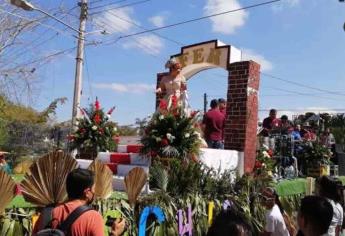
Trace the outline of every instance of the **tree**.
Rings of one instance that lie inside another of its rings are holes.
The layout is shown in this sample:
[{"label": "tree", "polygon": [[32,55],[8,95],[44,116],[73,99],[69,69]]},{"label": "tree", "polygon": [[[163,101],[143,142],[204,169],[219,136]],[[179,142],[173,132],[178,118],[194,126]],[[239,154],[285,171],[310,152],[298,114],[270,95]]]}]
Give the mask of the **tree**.
[{"label": "tree", "polygon": [[[31,13],[30,18],[24,16],[26,13],[19,9],[12,6],[6,1],[0,2],[0,95],[4,95],[11,100],[20,103],[32,104],[34,98],[37,94],[38,90],[37,82],[40,77],[40,68],[57,56],[47,56],[47,49],[44,44],[60,35],[60,33],[51,29],[54,29],[53,24],[50,28],[42,26],[49,18],[41,14],[31,15],[36,13]],[[56,9],[50,9],[49,12],[53,12],[53,15],[61,17],[61,13],[66,14],[64,9],[61,5]],[[53,31],[53,35],[49,34]]]}]

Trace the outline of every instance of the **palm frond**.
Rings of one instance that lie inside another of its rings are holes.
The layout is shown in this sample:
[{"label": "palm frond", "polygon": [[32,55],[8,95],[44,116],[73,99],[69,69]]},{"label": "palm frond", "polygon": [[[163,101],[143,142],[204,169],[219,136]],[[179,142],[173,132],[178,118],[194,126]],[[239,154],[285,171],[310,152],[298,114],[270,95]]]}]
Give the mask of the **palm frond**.
[{"label": "palm frond", "polygon": [[5,208],[11,201],[15,196],[15,187],[16,185],[13,179],[5,172],[1,170],[0,171],[0,214],[2,214],[5,209]]},{"label": "palm frond", "polygon": [[65,185],[67,176],[72,170],[76,168],[77,164],[76,160],[69,155],[61,151],[56,151],[48,154],[38,159],[35,163],[31,165],[29,172],[27,172],[21,184],[22,188],[23,195],[26,201],[39,206],[43,207],[49,205],[55,205],[63,202],[66,200],[67,196]]},{"label": "palm frond", "polygon": [[104,199],[109,198],[112,192],[112,182],[113,174],[111,170],[110,170],[108,166],[97,160],[94,160],[90,165],[88,169],[93,171],[95,175],[95,195],[97,198]]},{"label": "palm frond", "polygon": [[146,183],[148,178],[146,173],[143,168],[137,167],[133,169],[132,169],[125,178],[125,183],[126,191],[128,196],[128,200],[131,206],[134,206],[139,195],[142,189]]}]

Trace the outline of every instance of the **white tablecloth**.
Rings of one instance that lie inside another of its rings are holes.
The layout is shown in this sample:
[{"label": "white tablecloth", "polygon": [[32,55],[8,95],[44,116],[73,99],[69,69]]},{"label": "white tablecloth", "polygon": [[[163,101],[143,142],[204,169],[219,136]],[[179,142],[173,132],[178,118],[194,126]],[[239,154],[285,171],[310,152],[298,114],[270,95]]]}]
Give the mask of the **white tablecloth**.
[{"label": "white tablecloth", "polygon": [[200,160],[207,166],[211,168],[218,170],[219,168],[222,172],[226,170],[233,170],[237,171],[241,174],[243,174],[243,152],[241,152],[233,150],[224,150],[216,149],[202,148],[201,151]]}]

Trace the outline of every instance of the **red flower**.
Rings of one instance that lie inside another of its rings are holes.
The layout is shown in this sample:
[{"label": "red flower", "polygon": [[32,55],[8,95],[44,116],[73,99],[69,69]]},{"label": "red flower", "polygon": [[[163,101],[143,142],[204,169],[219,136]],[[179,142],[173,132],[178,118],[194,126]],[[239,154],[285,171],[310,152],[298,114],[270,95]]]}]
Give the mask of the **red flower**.
[{"label": "red flower", "polygon": [[95,114],[94,118],[94,122],[97,124],[99,124],[101,122],[101,118],[99,114]]},{"label": "red flower", "polygon": [[85,133],[86,131],[86,129],[85,128],[81,128],[77,131],[79,131],[79,133]]},{"label": "red flower", "polygon": [[169,145],[169,143],[167,139],[165,138],[164,137],[161,141],[161,146],[165,146]]},{"label": "red flower", "polygon": [[96,111],[100,110],[100,104],[97,97],[96,98],[95,105],[95,109]]},{"label": "red flower", "polygon": [[167,106],[167,102],[163,99],[160,99],[159,108],[162,110],[166,110],[168,105]]},{"label": "red flower", "polygon": [[68,135],[67,138],[69,141],[73,141],[75,138],[76,137],[72,134],[70,135]]},{"label": "red flower", "polygon": [[157,152],[155,151],[151,151],[150,154],[151,157],[156,157],[157,156]]},{"label": "red flower", "polygon": [[255,164],[254,168],[257,169],[261,168],[262,167],[262,163],[260,161],[256,160],[255,163]]},{"label": "red flower", "polygon": [[272,157],[274,153],[273,154],[273,150],[270,149],[266,152],[268,153],[270,157]]},{"label": "red flower", "polygon": [[172,103],[172,107],[175,108],[177,107],[177,96],[175,95],[173,95],[171,99]]},{"label": "red flower", "polygon": [[196,115],[196,113],[197,115],[199,111],[195,111],[191,112],[191,118],[194,118]]},{"label": "red flower", "polygon": [[98,130],[100,134],[103,134],[104,132],[103,128],[99,128]]},{"label": "red flower", "polygon": [[115,110],[115,106],[111,108],[107,113],[109,115],[111,115],[114,110]]}]

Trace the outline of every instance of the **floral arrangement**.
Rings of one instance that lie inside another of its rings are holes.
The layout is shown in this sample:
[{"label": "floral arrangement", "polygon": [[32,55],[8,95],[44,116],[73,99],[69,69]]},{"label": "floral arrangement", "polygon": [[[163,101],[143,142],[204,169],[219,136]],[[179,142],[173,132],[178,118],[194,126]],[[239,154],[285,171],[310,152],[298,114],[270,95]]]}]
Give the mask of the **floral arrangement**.
[{"label": "floral arrangement", "polygon": [[143,127],[143,133],[141,140],[143,147],[141,151],[143,155],[152,157],[175,158],[180,159],[191,158],[189,157],[195,158],[199,153],[201,142],[201,138],[196,125],[197,116],[198,112],[194,112],[188,117],[181,109],[175,108],[170,110],[162,109],[163,104],[160,104],[161,112],[156,112],[146,126]]},{"label": "floral arrangement", "polygon": [[78,118],[76,124],[78,129],[68,136],[70,143],[70,147],[73,149],[95,149],[98,151],[112,151],[116,150],[116,143],[114,139],[117,134],[117,128],[115,123],[110,121],[111,115],[115,108],[116,107],[112,107],[109,111],[105,113],[101,107],[97,97],[95,103],[90,105],[89,109],[83,108],[79,108],[83,118]]},{"label": "floral arrangement", "polygon": [[264,173],[271,174],[274,168],[275,161],[273,159],[273,154],[274,154],[272,150],[264,148],[261,148],[261,149],[257,151],[257,154],[255,162],[254,170],[255,174],[259,175]]}]

